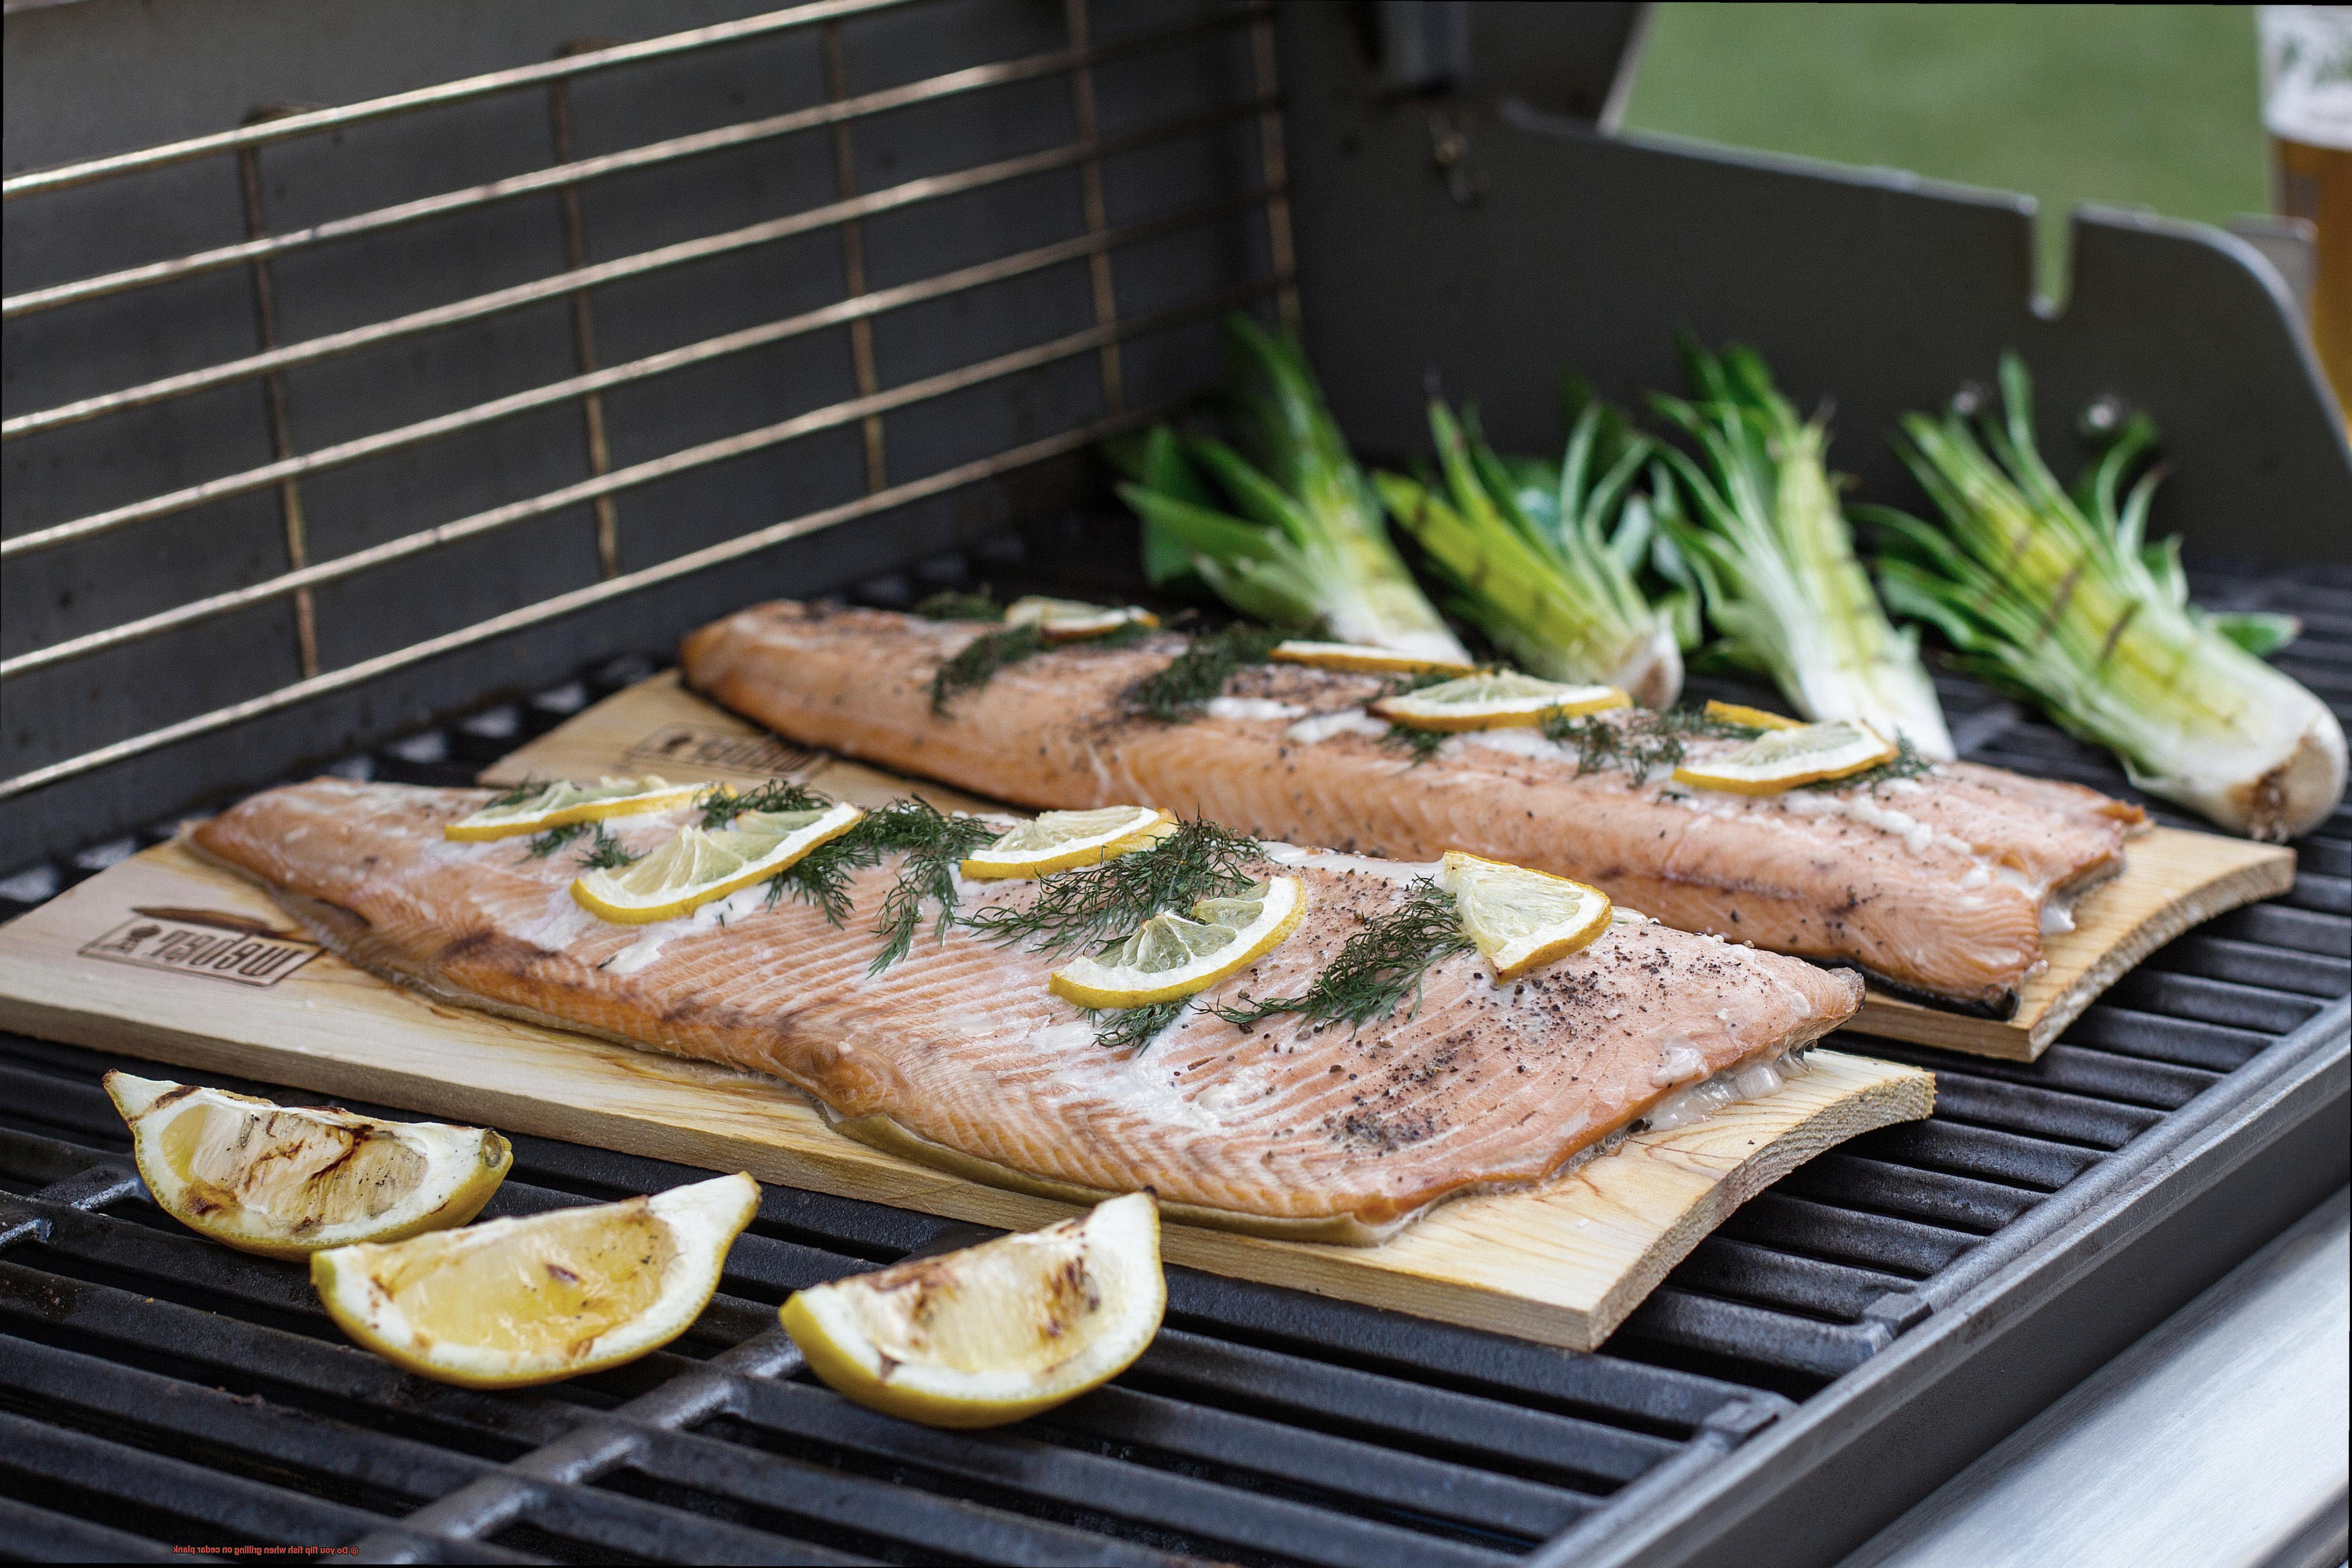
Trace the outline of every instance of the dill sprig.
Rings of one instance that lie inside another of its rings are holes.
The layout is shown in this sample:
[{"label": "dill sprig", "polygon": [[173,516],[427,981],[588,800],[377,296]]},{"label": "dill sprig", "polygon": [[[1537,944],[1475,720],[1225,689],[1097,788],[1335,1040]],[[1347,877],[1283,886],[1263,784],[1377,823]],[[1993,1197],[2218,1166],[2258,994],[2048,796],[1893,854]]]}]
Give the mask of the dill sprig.
[{"label": "dill sprig", "polygon": [[1188,1005],[1188,999],[1180,999],[1126,1009],[1108,1009],[1088,1012],[1089,1021],[1097,1025],[1094,1044],[1108,1048],[1144,1047],[1160,1032],[1173,1023]]},{"label": "dill sprig", "polygon": [[527,776],[524,781],[495,795],[477,809],[480,811],[501,809],[521,804],[547,788],[550,783]]},{"label": "dill sprig", "polygon": [[1126,707],[1166,722],[1179,722],[1197,717],[1206,703],[1222,694],[1226,680],[1240,668],[1266,663],[1273,647],[1298,634],[1246,624],[1239,624],[1193,637],[1186,648],[1167,668],[1131,685],[1122,697]]},{"label": "dill sprig", "polygon": [[1423,977],[1431,965],[1449,956],[1476,950],[1463,931],[1454,898],[1430,879],[1415,880],[1402,905],[1369,923],[1343,944],[1339,953],[1301,994],[1253,1001],[1215,1010],[1225,1021],[1244,1026],[1277,1014],[1292,1013],[1315,1021],[1343,1022],[1356,1027],[1389,1016],[1409,994],[1417,1013]]},{"label": "dill sprig", "polygon": [[[848,888],[855,871],[879,864],[887,854],[904,854],[895,884],[879,909],[876,929],[885,944],[868,970],[877,973],[908,954],[921,923],[923,900],[938,903],[934,937],[943,939],[953,923],[958,902],[954,874],[961,860],[999,836],[996,828],[979,818],[949,816],[923,800],[906,797],[865,814],[849,831],[811,851],[767,882],[770,907],[788,892],[820,909],[834,926],[841,926],[853,909]],[[806,803],[761,809],[808,809],[830,804],[822,796],[802,790]]]},{"label": "dill sprig", "polygon": [[1033,621],[983,634],[941,664],[929,684],[933,713],[946,716],[951,697],[985,686],[1000,669],[1026,659],[1044,650],[1046,645],[1041,626]]},{"label": "dill sprig", "polygon": [[633,864],[643,857],[627,851],[601,821],[584,825],[592,837],[591,842],[575,858],[575,863],[587,871],[619,869]]},{"label": "dill sprig", "polygon": [[1038,895],[1024,908],[995,906],[980,910],[965,922],[968,928],[1000,942],[1031,942],[1039,952],[1053,952],[1122,941],[1152,916],[1172,908],[1188,911],[1201,899],[1238,894],[1253,881],[1245,868],[1259,851],[1256,841],[1206,822],[1189,820],[1154,847],[1042,879]]},{"label": "dill sprig", "polygon": [[1933,771],[1936,763],[1919,752],[1906,734],[1898,734],[1895,741],[1898,756],[1870,770],[1835,779],[1819,780],[1799,787],[1819,791],[1842,791],[1849,789],[1874,789],[1887,783],[1916,777]]},{"label": "dill sprig", "polygon": [[526,845],[526,859],[544,858],[590,831],[590,824],[583,822],[575,822],[549,829],[530,838]]},{"label": "dill sprig", "polygon": [[822,810],[835,804],[828,798],[791,779],[772,778],[746,793],[738,793],[724,785],[715,785],[696,797],[695,804],[701,813],[699,825],[706,832],[722,829],[738,816],[746,813]]},{"label": "dill sprig", "polygon": [[1381,739],[1382,744],[1408,750],[1413,753],[1412,766],[1416,767],[1437,755],[1446,741],[1454,737],[1452,732],[1421,728],[1391,721],[1386,733]]},{"label": "dill sprig", "polygon": [[1005,608],[996,603],[985,587],[977,593],[956,590],[944,591],[931,595],[915,605],[911,613],[925,618],[946,621],[1003,622]]},{"label": "dill sprig", "polygon": [[1689,741],[1698,738],[1753,740],[1765,731],[1754,727],[1708,718],[1702,708],[1680,706],[1662,711],[1631,710],[1619,717],[1593,715],[1584,717],[1548,716],[1539,725],[1545,738],[1575,750],[1580,770],[1616,767],[1639,778],[1658,767],[1673,768],[1684,760]]}]

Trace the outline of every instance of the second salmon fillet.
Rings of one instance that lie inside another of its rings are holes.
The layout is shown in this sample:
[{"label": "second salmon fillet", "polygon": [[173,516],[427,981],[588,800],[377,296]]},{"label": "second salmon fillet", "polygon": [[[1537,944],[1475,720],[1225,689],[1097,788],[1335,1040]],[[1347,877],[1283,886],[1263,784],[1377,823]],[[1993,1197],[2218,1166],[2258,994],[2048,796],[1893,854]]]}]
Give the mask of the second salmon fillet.
[{"label": "second salmon fillet", "polygon": [[[1171,724],[1133,711],[1124,694],[1182,651],[1182,638],[1162,633],[1139,647],[1057,647],[1007,667],[940,712],[930,696],[933,674],[987,627],[786,601],[750,608],[688,636],[681,651],[688,685],[790,739],[1035,808],[1078,808],[1139,801],[1270,837],[1424,861],[1453,848],[1581,879],[1674,926],[1861,970],[1900,992],[1987,1016],[2009,1017],[2042,955],[2042,931],[2073,893],[2119,870],[2140,809],[2082,787],[1962,763],[1873,787],[1801,789],[1761,798],[1684,788],[1663,777],[1580,766],[1571,752],[1528,728],[1453,737],[1424,762],[1391,744],[1363,706],[1385,689],[1381,679],[1282,664],[1241,669],[1194,721]],[[1694,740],[1694,758],[1731,743]]]}]

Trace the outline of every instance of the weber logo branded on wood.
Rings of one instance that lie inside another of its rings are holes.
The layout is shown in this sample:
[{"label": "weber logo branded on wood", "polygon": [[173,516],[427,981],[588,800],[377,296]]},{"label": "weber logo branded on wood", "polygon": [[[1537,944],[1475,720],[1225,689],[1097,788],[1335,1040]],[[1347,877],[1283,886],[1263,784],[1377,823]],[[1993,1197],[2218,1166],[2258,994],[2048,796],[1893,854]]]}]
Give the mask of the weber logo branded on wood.
[{"label": "weber logo branded on wood", "polygon": [[274,986],[317,955],[319,948],[306,940],[283,933],[245,917],[198,910],[140,909],[128,920],[78,950],[82,956],[260,987]]},{"label": "weber logo branded on wood", "polygon": [[657,765],[667,763],[676,769],[734,773],[748,778],[763,779],[799,772],[814,760],[814,753],[762,734],[749,735],[670,724],[657,730],[630,747],[625,754],[628,761]]}]

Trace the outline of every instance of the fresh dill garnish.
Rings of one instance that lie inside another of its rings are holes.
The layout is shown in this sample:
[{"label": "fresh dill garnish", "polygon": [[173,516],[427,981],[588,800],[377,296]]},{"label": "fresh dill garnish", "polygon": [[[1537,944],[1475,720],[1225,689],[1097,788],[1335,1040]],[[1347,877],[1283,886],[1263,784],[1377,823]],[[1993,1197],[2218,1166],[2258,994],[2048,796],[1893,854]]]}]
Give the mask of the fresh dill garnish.
[{"label": "fresh dill garnish", "polygon": [[1819,791],[1842,791],[1849,789],[1874,789],[1887,783],[1916,777],[1933,771],[1936,763],[1919,752],[1907,736],[1898,733],[1895,742],[1897,756],[1884,763],[1861,773],[1833,779],[1818,780],[1798,787]]},{"label": "fresh dill garnish", "polygon": [[1429,966],[1449,956],[1476,950],[1464,931],[1454,898],[1430,879],[1415,880],[1402,905],[1369,923],[1343,944],[1339,953],[1300,995],[1244,1001],[1242,1005],[1214,1009],[1220,1017],[1244,1027],[1276,1014],[1292,1013],[1317,1022],[1343,1022],[1354,1026],[1389,1016],[1409,994],[1417,1011],[1423,977]]},{"label": "fresh dill garnish", "polygon": [[747,813],[822,810],[835,804],[828,798],[793,780],[772,778],[747,793],[736,793],[722,785],[715,785],[696,797],[695,804],[701,813],[698,825],[707,832],[723,829],[735,816]]},{"label": "fresh dill garnish", "polygon": [[528,776],[524,781],[495,795],[477,810],[481,811],[498,810],[520,805],[548,788],[549,782]]},{"label": "fresh dill garnish", "polygon": [[1381,738],[1382,744],[1410,750],[1414,755],[1412,766],[1416,767],[1437,755],[1446,741],[1454,737],[1452,732],[1418,727],[1391,721],[1386,734]]},{"label": "fresh dill garnish", "polygon": [[544,858],[575,839],[590,832],[590,824],[583,822],[575,822],[551,828],[530,838],[526,846],[527,858]]},{"label": "fresh dill garnish", "polygon": [[[888,854],[904,854],[895,885],[881,903],[876,929],[885,944],[868,972],[878,973],[907,954],[920,925],[923,900],[929,898],[939,905],[933,933],[942,940],[953,924],[958,902],[954,875],[961,861],[998,837],[998,828],[979,818],[950,816],[922,800],[906,797],[865,814],[847,832],[815,848],[766,882],[770,907],[788,892],[820,909],[833,925],[841,926],[852,910],[849,883],[855,871],[877,865]],[[827,804],[822,796],[802,791],[807,803],[760,809],[809,809]]]},{"label": "fresh dill garnish", "polygon": [[1684,760],[1689,741],[1697,738],[1751,740],[1765,732],[1758,728],[1709,718],[1701,708],[1680,706],[1662,711],[1634,710],[1617,715],[1548,716],[1538,725],[1545,738],[1576,751],[1579,770],[1616,767],[1639,779],[1658,767],[1673,768]]},{"label": "fresh dill garnish", "polygon": [[929,684],[933,713],[946,715],[951,697],[985,686],[1000,669],[1026,659],[1044,650],[1046,645],[1040,625],[1031,622],[983,634],[940,665]]},{"label": "fresh dill garnish", "polygon": [[1151,1039],[1174,1022],[1188,1005],[1188,999],[1181,998],[1131,1008],[1091,1011],[1087,1016],[1097,1026],[1094,1044],[1108,1048],[1146,1047]]},{"label": "fresh dill garnish", "polygon": [[1004,611],[984,587],[978,593],[950,590],[932,595],[914,605],[912,614],[928,619],[950,621],[1002,622],[1004,616]]},{"label": "fresh dill garnish", "polygon": [[626,850],[601,822],[584,825],[592,836],[592,840],[575,858],[575,863],[589,871],[619,869],[633,864],[643,857]]},{"label": "fresh dill garnish", "polygon": [[1042,879],[1038,895],[1024,907],[995,906],[981,910],[965,922],[968,928],[1000,942],[1031,942],[1039,952],[1053,952],[1122,941],[1154,915],[1171,909],[1188,911],[1201,899],[1238,894],[1253,881],[1244,867],[1259,851],[1256,841],[1206,822],[1188,821],[1152,848]]},{"label": "fresh dill garnish", "polygon": [[1194,637],[1185,649],[1166,668],[1132,684],[1122,697],[1129,709],[1167,722],[1180,722],[1198,716],[1206,703],[1221,695],[1226,680],[1240,668],[1266,663],[1273,647],[1298,634],[1245,624],[1238,624]]}]

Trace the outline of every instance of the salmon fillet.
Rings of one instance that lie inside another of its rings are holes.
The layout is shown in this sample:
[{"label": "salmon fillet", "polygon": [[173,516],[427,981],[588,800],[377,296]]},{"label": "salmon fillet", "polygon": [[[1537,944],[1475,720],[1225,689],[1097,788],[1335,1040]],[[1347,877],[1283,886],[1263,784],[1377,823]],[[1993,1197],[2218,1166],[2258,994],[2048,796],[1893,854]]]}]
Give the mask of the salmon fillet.
[{"label": "salmon fillet", "polygon": [[[874,976],[876,910],[896,883],[896,858],[856,874],[853,911],[836,928],[814,906],[751,889],[677,920],[641,927],[606,924],[573,902],[569,856],[530,858],[521,839],[448,842],[442,826],[480,806],[488,794],[320,780],[255,796],[193,831],[196,849],[259,880],[320,940],[351,961],[440,997],[677,1054],[772,1074],[807,1091],[842,1131],[988,1181],[1069,1198],[1152,1188],[1177,1215],[1318,1240],[1376,1241],[1448,1194],[1540,1181],[1676,1093],[1718,1074],[1748,1074],[1832,1030],[1860,1005],[1858,979],[1629,916],[1580,953],[1503,987],[1475,956],[1448,957],[1429,969],[1418,1007],[1354,1031],[1281,1015],[1239,1027],[1196,1006],[1141,1050],[1098,1047],[1086,1016],[1046,988],[1055,960],[957,928]],[[1201,994],[1200,1005],[1298,993],[1367,920],[1401,902],[1419,868],[1264,845],[1255,874],[1300,877],[1311,900],[1298,930],[1264,959]],[[624,847],[643,853],[693,817],[689,807],[609,822]],[[1038,882],[966,883],[963,910],[1034,899]]]},{"label": "salmon fillet", "polygon": [[[1184,645],[1170,634],[1122,649],[1070,645],[1010,666],[937,714],[929,691],[933,672],[985,628],[887,613],[781,601],[746,610],[687,637],[681,661],[689,686],[787,738],[1040,809],[1149,804],[1271,837],[1425,861],[1452,847],[1584,880],[1671,925],[1864,971],[1904,994],[1994,1017],[2013,1016],[2023,980],[2042,963],[2044,922],[2062,923],[2064,900],[2122,868],[2126,838],[2146,820],[2140,809],[2082,787],[1957,762],[1879,786],[1748,797],[1578,765],[1573,752],[1525,728],[1450,738],[1435,756],[1416,764],[1361,708],[1385,689],[1378,678],[1278,664],[1241,670],[1199,720],[1172,724],[1129,712],[1121,696],[1136,680],[1165,668]],[[1738,742],[1694,739],[1689,754],[1701,759]]]}]

